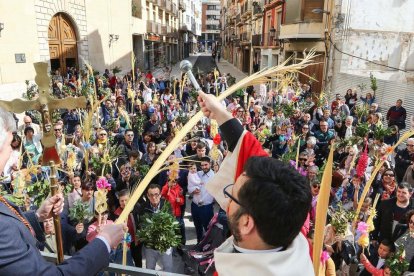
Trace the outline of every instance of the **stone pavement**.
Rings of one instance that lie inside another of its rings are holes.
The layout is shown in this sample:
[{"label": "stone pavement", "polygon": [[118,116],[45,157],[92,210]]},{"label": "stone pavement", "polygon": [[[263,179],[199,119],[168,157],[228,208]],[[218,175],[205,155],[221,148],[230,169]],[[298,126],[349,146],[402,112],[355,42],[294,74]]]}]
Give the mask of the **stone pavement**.
[{"label": "stone pavement", "polygon": [[228,60],[221,59],[220,62],[216,62],[218,68],[220,72],[225,73],[229,73],[234,77],[236,78],[236,81],[239,81],[244,78],[248,76],[247,74],[241,71],[232,64],[227,61]]},{"label": "stone pavement", "polygon": [[[172,67],[171,76],[176,76],[178,79],[181,76],[180,63],[182,61],[178,62]],[[192,54],[187,58],[185,59],[189,60],[193,66],[196,62],[199,56],[199,54]]]}]

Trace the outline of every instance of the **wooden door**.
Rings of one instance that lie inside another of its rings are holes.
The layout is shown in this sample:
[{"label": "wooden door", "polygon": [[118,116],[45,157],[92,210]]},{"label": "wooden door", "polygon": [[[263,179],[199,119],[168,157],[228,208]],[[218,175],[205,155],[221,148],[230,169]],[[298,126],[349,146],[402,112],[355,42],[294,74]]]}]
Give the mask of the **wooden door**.
[{"label": "wooden door", "polygon": [[69,18],[63,13],[57,13],[52,19],[49,25],[48,35],[49,41],[49,46],[51,66],[52,71],[59,69],[62,74],[66,73],[66,67],[78,67],[77,41],[75,29]]},{"label": "wooden door", "polygon": [[[308,66],[301,70],[303,73],[315,79],[317,80],[315,81],[311,81],[312,83],[312,91],[315,93],[319,94],[320,92],[323,88],[324,82],[323,84],[324,68],[324,53],[317,53],[320,55],[316,57],[313,60],[316,64]],[[309,82],[309,78],[305,75],[299,74],[299,81],[302,83],[307,83]],[[300,52],[299,54],[298,52],[298,57],[302,58],[303,57]]]}]

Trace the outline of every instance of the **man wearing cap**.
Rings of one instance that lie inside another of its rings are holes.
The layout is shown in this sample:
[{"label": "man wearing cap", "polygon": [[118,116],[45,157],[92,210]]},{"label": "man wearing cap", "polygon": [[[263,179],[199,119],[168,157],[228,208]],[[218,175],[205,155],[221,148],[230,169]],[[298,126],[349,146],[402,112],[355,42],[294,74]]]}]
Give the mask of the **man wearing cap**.
[{"label": "man wearing cap", "polygon": [[189,187],[188,190],[189,194],[194,195],[198,195],[197,197],[193,197],[191,207],[191,212],[196,230],[197,238],[197,242],[201,242],[203,235],[203,231],[207,231],[208,224],[213,216],[213,204],[214,198],[210,195],[206,189],[206,185],[210,179],[214,176],[214,172],[211,169],[211,163],[209,157],[205,156],[206,157],[201,158],[201,171],[198,171],[198,175],[201,180],[200,185],[198,186]]}]

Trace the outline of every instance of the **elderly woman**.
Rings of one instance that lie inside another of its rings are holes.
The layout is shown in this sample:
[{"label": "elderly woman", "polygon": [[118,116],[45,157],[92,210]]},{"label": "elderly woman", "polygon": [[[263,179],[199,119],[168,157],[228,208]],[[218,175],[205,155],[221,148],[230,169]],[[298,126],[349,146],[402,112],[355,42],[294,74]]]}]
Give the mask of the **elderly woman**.
[{"label": "elderly woman", "polygon": [[307,137],[306,144],[301,147],[300,151],[302,152],[306,152],[308,155],[309,156],[315,156],[318,149],[317,145],[316,144],[317,140],[316,139],[314,136]]}]

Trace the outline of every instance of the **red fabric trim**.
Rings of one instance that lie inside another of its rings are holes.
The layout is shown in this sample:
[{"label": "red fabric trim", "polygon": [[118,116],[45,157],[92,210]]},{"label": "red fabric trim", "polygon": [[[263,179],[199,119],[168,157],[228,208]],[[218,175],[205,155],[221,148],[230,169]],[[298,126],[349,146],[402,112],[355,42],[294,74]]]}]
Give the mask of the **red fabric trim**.
[{"label": "red fabric trim", "polygon": [[248,132],[244,135],[242,143],[240,148],[239,153],[235,153],[233,154],[238,154],[238,159],[234,181],[236,181],[239,176],[240,175],[241,175],[243,171],[244,165],[249,157],[254,156],[268,156],[268,155],[263,149],[261,145],[258,141],[253,135],[252,133]]},{"label": "red fabric trim", "polygon": [[55,165],[59,165],[61,162],[60,158],[57,151],[55,147],[53,146],[54,147],[44,148],[42,161],[42,165],[46,166],[50,165],[49,161],[54,161]]}]

